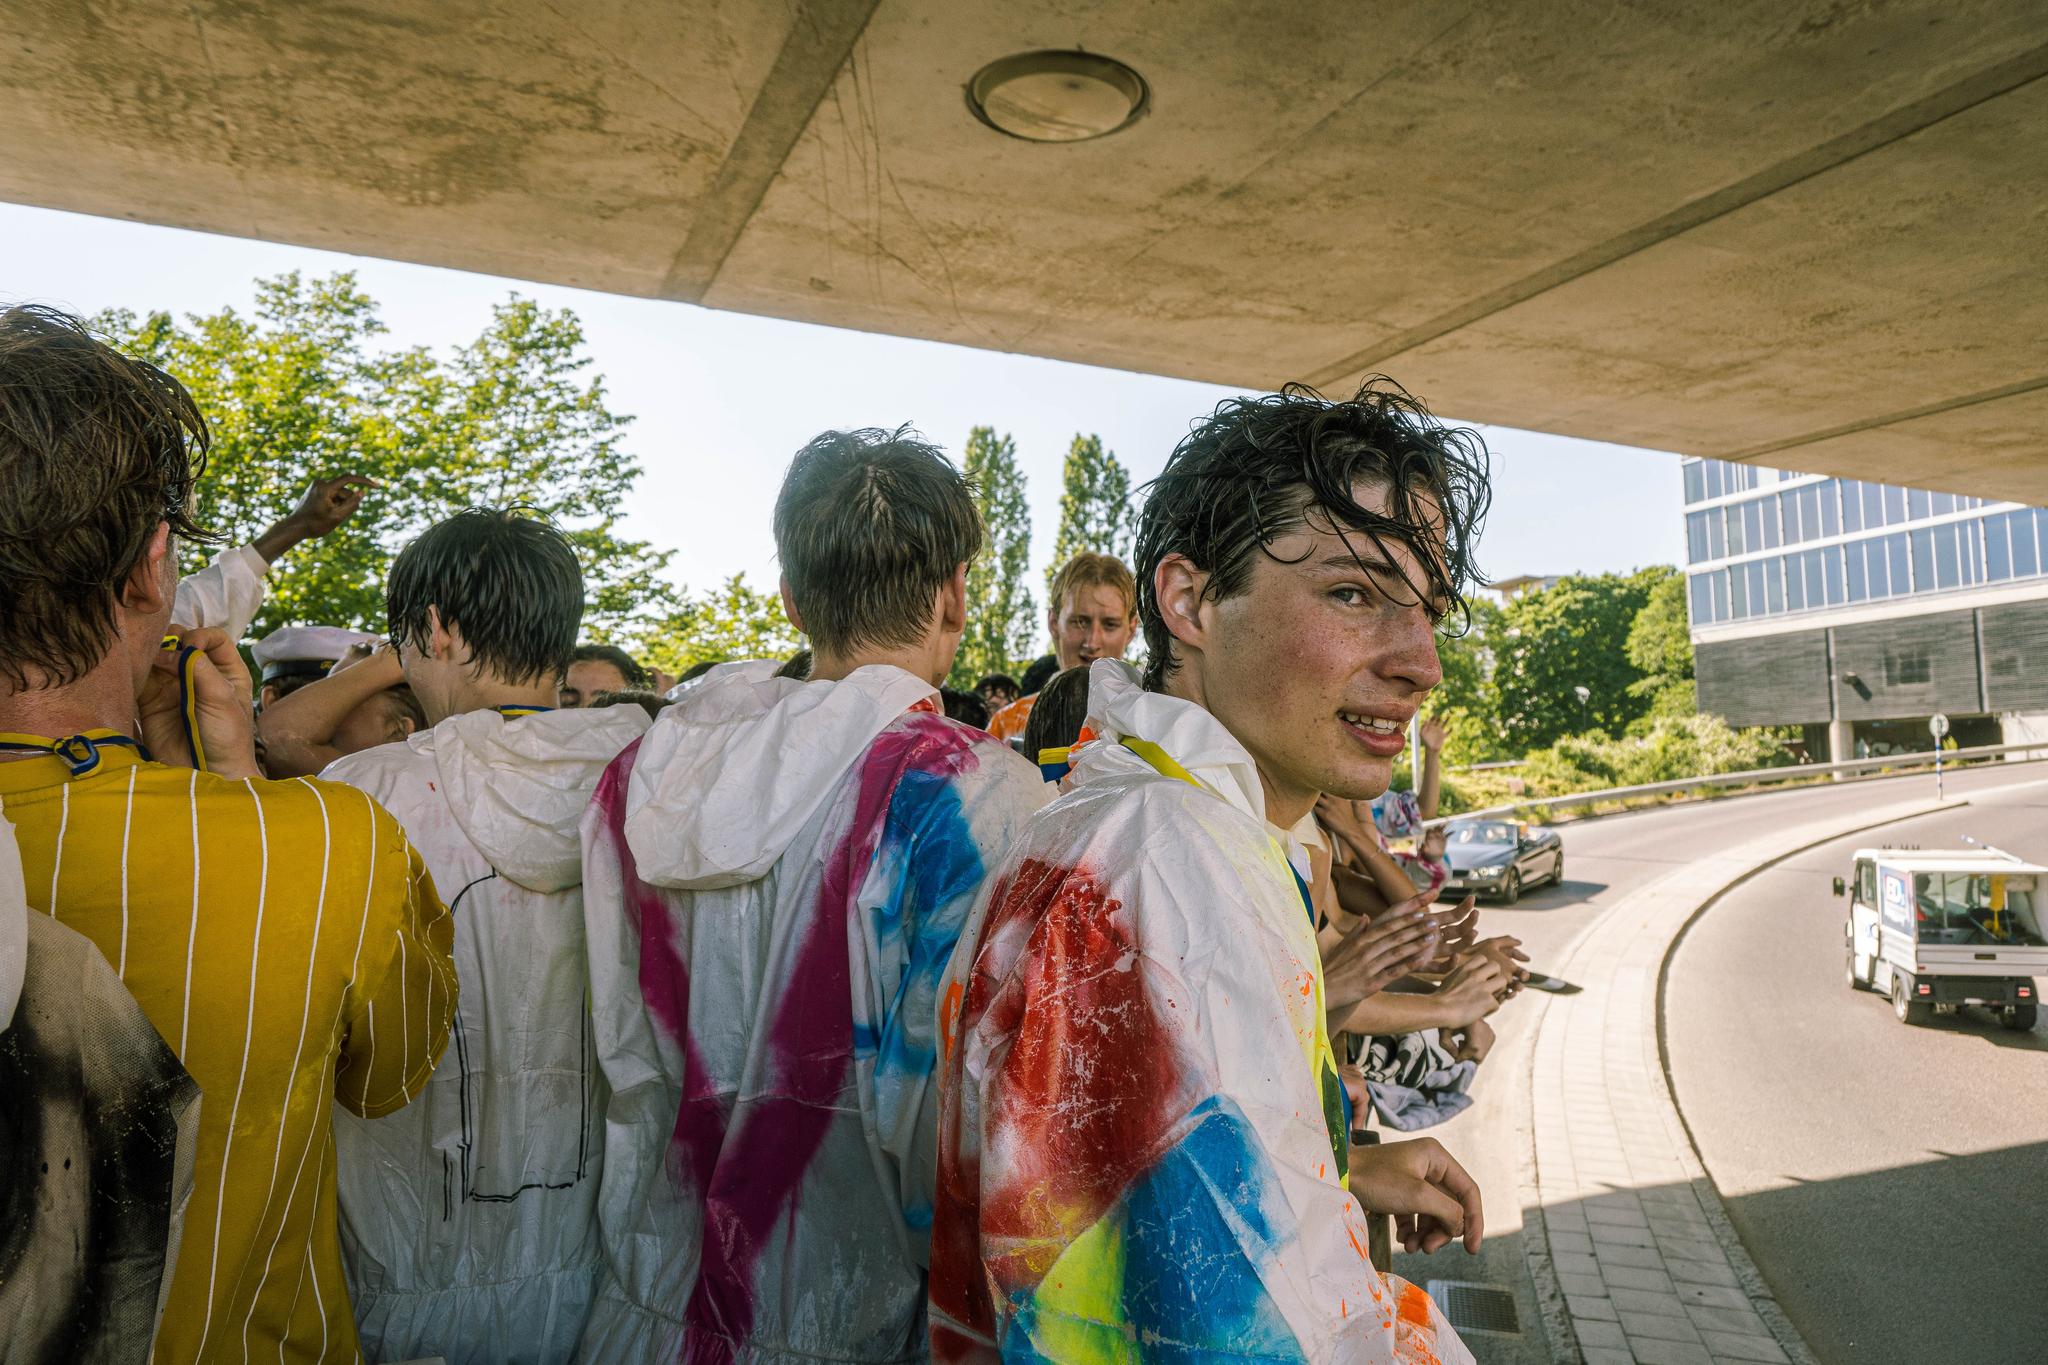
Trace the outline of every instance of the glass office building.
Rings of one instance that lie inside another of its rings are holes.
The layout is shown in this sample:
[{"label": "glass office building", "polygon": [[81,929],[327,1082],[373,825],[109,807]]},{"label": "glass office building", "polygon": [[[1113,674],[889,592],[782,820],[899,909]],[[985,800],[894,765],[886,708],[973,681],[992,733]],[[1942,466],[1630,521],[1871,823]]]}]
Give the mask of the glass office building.
[{"label": "glass office building", "polygon": [[1973,497],[1695,458],[1684,463],[1688,596],[1702,708],[1726,715],[1732,723],[1806,726],[1810,751],[1882,752],[1931,745],[1925,722],[1935,710],[1949,714],[1962,743],[2031,739],[2048,712],[2048,510]]}]

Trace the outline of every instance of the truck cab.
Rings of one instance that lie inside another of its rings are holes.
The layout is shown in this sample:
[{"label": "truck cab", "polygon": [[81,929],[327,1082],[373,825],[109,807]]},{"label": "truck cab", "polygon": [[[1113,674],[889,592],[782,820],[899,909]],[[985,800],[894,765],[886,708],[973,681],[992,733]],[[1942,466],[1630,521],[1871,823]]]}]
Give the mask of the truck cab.
[{"label": "truck cab", "polygon": [[1934,851],[1878,848],[1857,850],[1850,878],[1835,878],[1835,892],[1849,901],[1844,925],[1848,986],[1887,994],[1900,1021],[1913,1025],[1968,1004],[1990,1008],[2010,1030],[2032,1029],[2037,1017],[2036,975],[2048,973],[2048,940],[2042,934],[2042,890],[2048,887],[2048,870],[1997,850]]}]

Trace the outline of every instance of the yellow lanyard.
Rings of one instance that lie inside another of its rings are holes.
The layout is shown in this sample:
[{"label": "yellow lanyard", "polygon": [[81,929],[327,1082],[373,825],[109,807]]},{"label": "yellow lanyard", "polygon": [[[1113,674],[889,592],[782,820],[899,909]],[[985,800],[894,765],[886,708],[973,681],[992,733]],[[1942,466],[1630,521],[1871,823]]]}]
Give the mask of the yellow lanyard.
[{"label": "yellow lanyard", "polygon": [[133,747],[146,761],[150,757],[147,750],[136,740],[108,729],[96,729],[60,739],[24,733],[0,732],[0,752],[37,753],[56,757],[66,763],[72,777],[85,777],[97,769],[101,761],[101,749],[111,747]]}]

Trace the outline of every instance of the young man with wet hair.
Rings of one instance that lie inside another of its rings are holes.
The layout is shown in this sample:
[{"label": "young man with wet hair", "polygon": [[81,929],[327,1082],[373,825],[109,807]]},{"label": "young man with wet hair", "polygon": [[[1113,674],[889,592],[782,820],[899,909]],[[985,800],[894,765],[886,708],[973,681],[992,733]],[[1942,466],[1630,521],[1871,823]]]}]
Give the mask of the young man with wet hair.
[{"label": "young man with wet hair", "polygon": [[20,306],[0,314],[0,733],[0,800],[18,835],[29,905],[92,940],[202,1091],[194,1184],[153,1357],[158,1361],[357,1358],[335,1220],[333,1105],[370,1117],[400,1109],[419,1094],[448,1038],[456,990],[449,915],[395,820],[360,792],[314,780],[263,781],[255,763],[248,672],[220,629],[181,629],[168,649],[180,546],[214,539],[193,522],[192,495],[208,442],[207,424],[186,389],[161,370],[112,350],[69,316]]},{"label": "young man with wet hair", "polygon": [[574,647],[584,608],[584,581],[572,546],[555,527],[517,512],[472,508],[432,526],[397,555],[386,583],[389,648],[357,670],[385,661],[419,700],[429,726],[399,742],[339,759],[322,775],[368,792],[402,823],[456,917],[454,957],[464,987],[451,1052],[429,1084],[422,1104],[375,1122],[338,1118],[336,1134],[343,1245],[364,1352],[373,1361],[440,1357],[454,1365],[501,1361],[566,1362],[573,1358],[600,1274],[596,1229],[605,1093],[589,1034],[582,904],[581,817],[604,767],[648,728],[648,713],[636,706],[555,710],[556,687]]},{"label": "young man with wet hair", "polygon": [[1121,659],[1136,633],[1136,587],[1131,570],[1112,554],[1083,551],[1070,558],[1053,577],[1046,620],[1058,667],[1035,686],[1027,684],[1025,694],[996,713],[990,720],[990,733],[1008,742],[1021,736],[1041,686],[1058,673],[1092,664],[1098,658]]},{"label": "young man with wet hair", "polygon": [[1375,990],[1437,953],[1437,920],[1411,907],[1321,961],[1307,886],[1311,812],[1320,793],[1367,799],[1385,788],[1409,717],[1440,678],[1434,633],[1473,577],[1470,550],[1488,495],[1484,448],[1472,432],[1443,428],[1400,389],[1381,381],[1338,403],[1302,389],[1224,402],[1175,449],[1140,518],[1138,611],[1151,656],[1143,682],[1113,661],[1092,665],[1088,720],[1064,794],[1036,818],[998,866],[948,974],[932,1280],[934,1354],[943,1361],[1116,1353],[1132,1341],[1171,1341],[1189,1355],[1387,1362],[1468,1362],[1470,1356],[1422,1290],[1373,1269],[1362,1208],[1395,1215],[1409,1251],[1481,1240],[1479,1193],[1433,1139],[1353,1149],[1328,1035],[1328,1008]]},{"label": "young man with wet hair", "polygon": [[604,776],[585,822],[586,905],[598,1050],[611,1088],[601,1214],[609,1277],[584,1338],[585,1360],[909,1360],[926,1354],[926,1272],[931,1213],[938,980],[985,874],[1047,794],[1035,770],[989,736],[941,714],[939,684],[951,669],[966,619],[965,573],[984,536],[969,488],[951,463],[907,430],[823,433],[795,456],[775,506],[784,605],[811,647],[806,672],[769,678],[760,663],[724,665],[686,692]]}]

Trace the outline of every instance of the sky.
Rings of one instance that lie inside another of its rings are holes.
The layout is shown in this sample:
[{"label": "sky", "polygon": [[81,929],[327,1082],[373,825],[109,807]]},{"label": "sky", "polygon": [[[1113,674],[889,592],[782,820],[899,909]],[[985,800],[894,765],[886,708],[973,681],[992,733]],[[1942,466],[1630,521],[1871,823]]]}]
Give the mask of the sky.
[{"label": "sky", "polygon": [[[13,205],[0,207],[0,303],[39,301],[87,314],[114,307],[186,314],[250,308],[255,280],[294,269],[315,276],[350,269],[380,306],[389,345],[449,348],[480,333],[492,306],[516,291],[551,309],[573,309],[584,325],[592,372],[603,376],[611,409],[635,417],[624,443],[646,471],[628,505],[623,532],[673,552],[672,578],[692,588],[710,587],[737,571],[763,586],[777,575],[769,514],[788,457],[821,429],[912,423],[956,458],[971,426],[988,425],[1013,435],[1031,499],[1034,567],[1044,568],[1057,530],[1061,464],[1074,433],[1096,432],[1141,483],[1156,474],[1191,420],[1234,391],[1180,380],[348,255]],[[1669,454],[1497,427],[1480,427],[1492,452],[1495,496],[1477,560],[1489,577],[1627,571],[1653,563],[1679,563],[1684,548],[1679,460]]]}]

